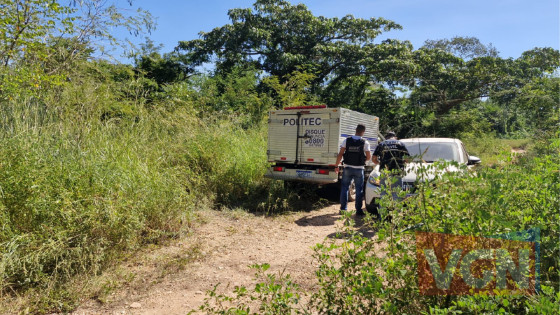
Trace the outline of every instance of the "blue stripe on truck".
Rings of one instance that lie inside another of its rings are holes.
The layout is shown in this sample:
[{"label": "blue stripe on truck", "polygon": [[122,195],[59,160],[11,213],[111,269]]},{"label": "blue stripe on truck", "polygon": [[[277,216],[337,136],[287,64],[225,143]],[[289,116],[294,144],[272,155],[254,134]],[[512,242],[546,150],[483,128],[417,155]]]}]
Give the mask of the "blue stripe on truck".
[{"label": "blue stripe on truck", "polygon": [[[355,135],[342,134],[339,136],[346,138],[353,136]],[[377,141],[377,138],[373,138],[363,137],[365,139],[373,141]]]}]

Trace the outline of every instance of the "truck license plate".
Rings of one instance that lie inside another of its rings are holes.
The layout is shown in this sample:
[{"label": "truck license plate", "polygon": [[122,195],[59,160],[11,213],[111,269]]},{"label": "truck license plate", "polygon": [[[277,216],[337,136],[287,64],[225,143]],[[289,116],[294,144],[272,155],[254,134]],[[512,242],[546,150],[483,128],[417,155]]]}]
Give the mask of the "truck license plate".
[{"label": "truck license plate", "polygon": [[312,171],[308,170],[297,170],[296,173],[299,178],[310,178],[312,173]]}]

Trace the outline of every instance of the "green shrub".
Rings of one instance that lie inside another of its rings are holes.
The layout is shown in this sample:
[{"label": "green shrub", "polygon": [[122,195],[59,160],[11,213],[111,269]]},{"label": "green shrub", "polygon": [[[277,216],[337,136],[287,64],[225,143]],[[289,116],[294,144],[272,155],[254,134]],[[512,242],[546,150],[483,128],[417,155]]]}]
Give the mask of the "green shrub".
[{"label": "green shrub", "polygon": [[[380,223],[366,218],[364,225],[357,230],[349,215],[344,216],[344,229],[338,234],[345,239],[329,239],[315,247],[315,258],[320,263],[316,272],[318,283],[317,290],[297,293],[304,297],[296,303],[285,304],[284,313],[335,314],[367,314],[390,313],[417,314],[555,314],[560,300],[558,269],[560,265],[558,218],[560,206],[560,184],[558,178],[558,155],[529,155],[519,158],[511,158],[505,163],[492,167],[480,167],[466,174],[458,173],[445,175],[438,179],[435,186],[430,183],[420,184],[417,196],[403,202],[392,200],[391,193],[382,198],[381,203],[386,209],[382,212],[392,216],[392,220]],[[542,291],[533,296],[513,295],[495,295],[437,296],[420,295],[418,280],[414,230],[472,236],[490,236],[525,230],[530,228],[540,228],[541,281]],[[244,296],[251,296],[255,305],[267,305],[269,298],[258,297],[255,290],[243,288]],[[209,309],[207,303],[204,309],[210,313],[227,314],[226,304]],[[548,141],[548,152],[557,152],[560,141]],[[228,305],[235,305],[240,300],[240,296],[229,296]],[[284,290],[277,288],[276,292],[285,292],[290,288],[285,285]],[[432,164],[430,168],[447,167],[443,165]],[[367,237],[372,232],[375,237]],[[268,312],[275,315],[281,312]],[[279,286],[287,284],[275,283]]]},{"label": "green shrub", "polygon": [[[218,285],[215,286],[213,290],[209,291],[209,297],[205,299],[205,304],[199,309],[209,314],[242,314],[246,315],[253,314],[308,314],[303,310],[298,308],[301,297],[300,294],[301,290],[299,286],[293,281],[289,275],[279,274],[278,275],[266,273],[270,265],[268,264],[254,265],[250,267],[256,270],[255,278],[258,282],[253,290],[242,286],[235,287],[234,291],[234,295],[218,294],[217,292]],[[256,305],[254,301],[260,301]],[[191,315],[194,311],[189,312]]]},{"label": "green shrub", "polygon": [[103,121],[99,115],[79,116],[79,108],[74,111],[63,103],[57,107],[35,100],[28,100],[20,104],[10,103],[1,108],[0,149],[0,287],[2,291],[21,292],[43,288],[43,298],[36,299],[36,310],[68,311],[72,304],[58,299],[68,299],[64,285],[76,275],[89,275],[97,273],[127,252],[147,243],[157,243],[176,236],[189,226],[193,210],[199,207],[215,207],[245,198],[253,188],[259,187],[267,163],[264,151],[265,136],[260,125],[246,130],[227,117],[202,122],[185,107],[171,111],[164,109],[138,110],[135,115],[141,119],[114,118]]},{"label": "green shrub", "polygon": [[186,220],[186,214],[189,207],[189,197],[171,169],[160,169],[158,164],[165,153],[163,144],[133,133],[136,128],[147,128],[139,125],[118,126],[111,124],[97,126],[84,130],[55,124],[41,127],[40,132],[22,131],[11,136],[5,133],[1,139],[0,184],[1,189],[0,204],[3,214],[1,218],[3,228],[0,240],[2,244],[1,277],[2,288],[17,287],[42,286],[67,280],[75,273],[98,270],[109,257],[120,251],[135,248],[141,243],[158,241],[162,237],[179,232],[181,219]]}]

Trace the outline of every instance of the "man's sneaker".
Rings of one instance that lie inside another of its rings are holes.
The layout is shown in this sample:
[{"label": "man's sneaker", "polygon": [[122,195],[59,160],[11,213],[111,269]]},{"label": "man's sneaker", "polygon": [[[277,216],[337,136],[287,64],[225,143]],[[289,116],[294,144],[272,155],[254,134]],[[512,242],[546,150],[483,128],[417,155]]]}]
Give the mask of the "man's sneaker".
[{"label": "man's sneaker", "polygon": [[356,211],[356,215],[359,216],[364,216],[365,214],[363,210],[361,209],[360,209]]}]

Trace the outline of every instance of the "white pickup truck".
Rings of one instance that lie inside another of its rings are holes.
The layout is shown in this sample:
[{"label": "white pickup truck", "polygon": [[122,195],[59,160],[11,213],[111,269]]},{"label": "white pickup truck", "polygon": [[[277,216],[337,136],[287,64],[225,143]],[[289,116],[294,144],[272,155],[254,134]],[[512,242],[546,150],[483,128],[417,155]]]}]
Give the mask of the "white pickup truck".
[{"label": "white pickup truck", "polygon": [[[297,181],[315,183],[321,185],[335,183],[339,180],[341,173],[337,174],[334,169],[339,148],[344,139],[355,134],[355,130],[358,124],[362,124],[366,126],[364,138],[368,140],[372,151],[376,148],[378,141],[379,118],[343,108],[328,108],[324,105],[317,106],[289,107],[282,110],[277,110],[269,112],[268,129],[268,161],[272,164],[265,176],[270,178],[288,181]],[[373,168],[372,162],[368,161],[366,167],[366,177]]]},{"label": "white pickup truck", "polygon": [[[436,161],[440,161],[455,162],[459,165],[464,165],[468,168],[473,167],[481,162],[480,158],[468,154],[463,144],[459,139],[447,138],[412,138],[410,139],[401,139],[401,141],[406,147],[409,153],[413,158],[412,162],[406,164],[405,171],[405,175],[400,181],[396,183],[403,191],[407,191],[407,196],[412,195],[418,182],[431,181],[438,175],[450,172],[459,172],[463,169],[450,165],[442,169],[434,168],[430,168],[429,165]],[[378,200],[381,196],[381,183],[380,179],[381,173],[378,165],[370,174],[365,189],[365,196],[366,208],[371,212],[375,211],[378,206]],[[422,169],[424,169],[419,179],[417,173]]]}]

